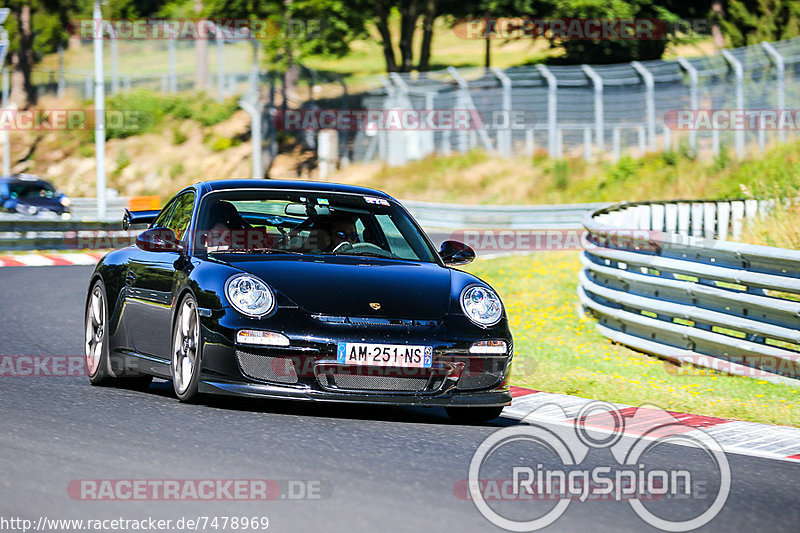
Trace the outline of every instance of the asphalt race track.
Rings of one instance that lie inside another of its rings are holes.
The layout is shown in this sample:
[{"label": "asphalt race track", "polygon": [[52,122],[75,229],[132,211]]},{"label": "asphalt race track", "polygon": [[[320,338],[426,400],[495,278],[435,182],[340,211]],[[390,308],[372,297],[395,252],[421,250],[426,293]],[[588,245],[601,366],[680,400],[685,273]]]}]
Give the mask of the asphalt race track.
[{"label": "asphalt race track", "polygon": [[[171,394],[171,384],[157,380],[147,393],[91,386],[85,377],[0,377],[0,517],[93,519],[153,517],[167,519],[234,516],[269,517],[269,531],[496,531],[471,502],[456,498],[453,485],[467,477],[470,459],[482,440],[500,428],[518,423],[504,418],[485,426],[457,426],[441,410],[382,408],[209,398],[199,405],[181,405]],[[84,293],[91,267],[0,268],[0,355],[82,355]],[[728,454],[732,478],[730,495],[721,513],[702,529],[712,531],[797,531],[800,520],[800,464]],[[66,491],[71,481],[85,479],[255,479],[320,481],[325,489],[321,499],[279,499],[267,502],[195,501],[82,501]],[[654,531],[623,502],[587,502],[573,502],[549,531]],[[684,447],[664,443],[653,454],[653,459],[666,465],[680,464],[701,476],[707,462]],[[610,456],[593,452],[584,464],[608,465]],[[700,500],[682,503],[684,511],[703,504]]]}]

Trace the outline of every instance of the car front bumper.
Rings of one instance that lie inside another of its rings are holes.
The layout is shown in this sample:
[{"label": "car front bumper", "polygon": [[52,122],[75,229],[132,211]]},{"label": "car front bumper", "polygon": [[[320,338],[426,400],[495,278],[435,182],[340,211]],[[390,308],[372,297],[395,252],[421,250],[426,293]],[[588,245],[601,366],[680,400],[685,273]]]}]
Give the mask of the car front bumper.
[{"label": "car front bumper", "polygon": [[[392,405],[436,406],[507,406],[511,400],[508,381],[513,350],[513,342],[505,320],[493,328],[477,328],[461,316],[449,315],[439,321],[428,321],[423,325],[357,325],[325,322],[296,309],[281,309],[271,320],[249,319],[229,309],[214,312],[212,316],[201,318],[204,343],[199,391],[206,393],[271,398]],[[431,346],[433,350],[433,366],[427,369],[340,365],[336,361],[337,344],[343,342],[364,342]],[[290,339],[289,347],[264,347],[235,343],[236,333],[240,328],[279,332]],[[470,346],[478,340],[505,340],[509,353],[490,355],[469,353]]]}]

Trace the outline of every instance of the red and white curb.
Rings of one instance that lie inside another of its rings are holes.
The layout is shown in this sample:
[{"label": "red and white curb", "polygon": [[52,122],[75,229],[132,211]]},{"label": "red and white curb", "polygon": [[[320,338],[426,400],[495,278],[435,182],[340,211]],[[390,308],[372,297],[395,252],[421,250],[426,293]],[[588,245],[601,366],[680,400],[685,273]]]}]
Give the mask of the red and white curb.
[{"label": "red and white curb", "polygon": [[[762,424],[684,413],[669,412],[678,424],[686,425],[687,430],[686,435],[691,436],[693,432],[702,432],[710,436],[727,452],[764,458],[791,461],[800,461],[800,428]],[[503,410],[504,417],[520,420],[526,419],[532,421],[573,426],[581,409],[594,400],[573,396],[538,391],[525,388],[511,386],[512,403]],[[637,412],[637,425],[624,425],[623,435],[638,438],[642,436],[642,429],[648,430],[652,425],[647,424],[648,417]],[[625,419],[632,417],[637,410],[646,409],[611,402]],[[583,421],[588,428],[608,431],[607,420],[594,422],[589,419]],[[661,411],[652,410],[654,417]],[[563,418],[564,412],[568,418]]]},{"label": "red and white curb", "polygon": [[88,251],[79,253],[41,253],[37,252],[21,254],[7,255],[0,255],[0,267],[12,266],[16,267],[25,266],[56,266],[79,265],[95,265],[107,252]]}]

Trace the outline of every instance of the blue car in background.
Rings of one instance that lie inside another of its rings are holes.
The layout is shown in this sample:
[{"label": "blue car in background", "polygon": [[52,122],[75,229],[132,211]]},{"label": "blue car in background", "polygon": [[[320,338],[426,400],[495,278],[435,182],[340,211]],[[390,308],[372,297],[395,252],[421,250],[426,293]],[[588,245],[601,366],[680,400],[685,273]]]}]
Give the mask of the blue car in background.
[{"label": "blue car in background", "polygon": [[64,216],[69,214],[70,198],[56,190],[53,185],[37,176],[28,174],[18,174],[9,176],[0,176],[0,211],[28,215],[43,215],[52,214]]}]

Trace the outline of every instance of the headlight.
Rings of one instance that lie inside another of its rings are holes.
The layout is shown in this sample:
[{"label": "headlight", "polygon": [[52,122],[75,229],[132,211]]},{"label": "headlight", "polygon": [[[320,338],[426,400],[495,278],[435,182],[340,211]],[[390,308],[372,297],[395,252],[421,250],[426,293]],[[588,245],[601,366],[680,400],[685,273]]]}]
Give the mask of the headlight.
[{"label": "headlight", "polygon": [[239,274],[230,278],[226,284],[226,296],[231,305],[240,312],[248,316],[257,317],[263,316],[273,310],[275,303],[275,298],[272,292],[264,282],[254,276],[246,274]]},{"label": "headlight", "polygon": [[460,298],[461,307],[466,316],[476,324],[485,327],[491,326],[497,323],[501,319],[503,310],[501,301],[494,291],[486,287],[478,285],[473,285],[465,288],[462,292]]},{"label": "headlight", "polygon": [[62,196],[60,199],[60,202],[62,206],[66,207],[70,206],[71,202],[70,198],[66,196]]}]

